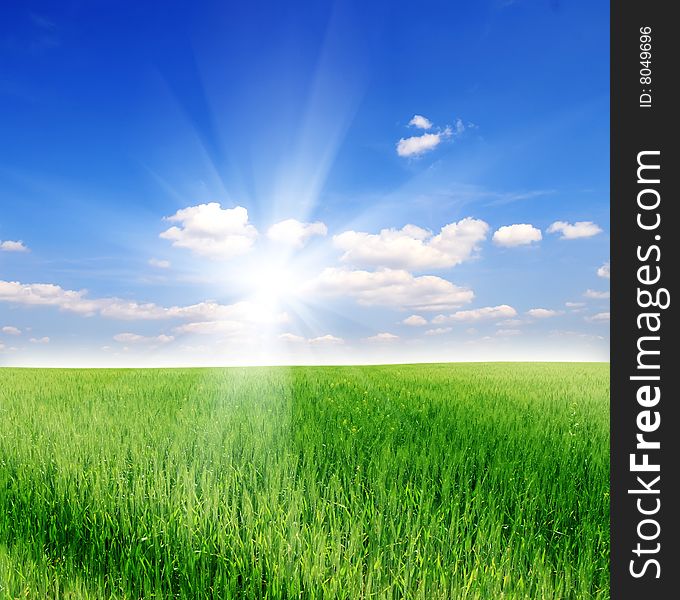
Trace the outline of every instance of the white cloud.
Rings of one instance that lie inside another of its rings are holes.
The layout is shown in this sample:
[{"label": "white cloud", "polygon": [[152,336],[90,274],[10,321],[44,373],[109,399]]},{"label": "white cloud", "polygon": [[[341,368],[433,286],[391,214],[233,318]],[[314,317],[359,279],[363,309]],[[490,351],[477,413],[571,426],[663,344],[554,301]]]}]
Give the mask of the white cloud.
[{"label": "white cloud", "polygon": [[479,247],[479,243],[486,238],[489,226],[483,221],[469,217],[442,227],[440,233],[436,235],[425,229],[409,224],[400,229],[383,229],[377,234],[353,231],[347,231],[333,237],[333,244],[344,252],[340,260],[359,266],[376,266],[417,270],[429,268],[444,268],[454,266],[468,260]]},{"label": "white cloud", "polygon": [[[133,301],[128,301],[112,298],[114,299],[105,299],[93,300],[93,302],[102,316],[109,318],[120,320],[158,320],[171,318],[175,317],[179,318],[183,317],[192,318],[194,311],[199,311],[202,304],[189,307],[172,307],[168,308],[152,303],[141,303]],[[204,306],[210,306],[206,302]]]},{"label": "white cloud", "polygon": [[201,302],[193,305],[165,307],[154,303],[143,303],[115,298],[88,298],[85,290],[78,291],[66,290],[54,284],[25,284],[0,280],[0,302],[6,302],[17,305],[38,306],[52,306],[62,310],[86,316],[98,314],[104,317],[119,320],[150,320],[179,319],[193,321],[234,321],[256,323],[283,323],[289,319],[286,313],[272,313],[271,310],[252,302],[241,301],[230,305],[225,305],[210,301]]},{"label": "white cloud", "polygon": [[419,315],[411,315],[402,321],[402,325],[403,324],[410,326],[423,326],[427,324],[427,320],[423,317]]},{"label": "white cloud", "polygon": [[470,310],[458,311],[449,315],[438,315],[431,322],[437,324],[452,322],[495,320],[512,318],[517,315],[517,311],[512,307],[508,305],[500,305],[493,307],[484,307]]},{"label": "white cloud", "polygon": [[529,224],[515,224],[507,226],[501,226],[493,235],[493,242],[497,245],[505,247],[512,247],[529,244],[540,241],[542,237],[541,231]]},{"label": "white cloud", "polygon": [[109,318],[119,320],[156,320],[170,318],[168,312],[172,310],[153,303],[142,303],[113,298],[92,299],[92,303],[100,315]]},{"label": "white cloud", "polygon": [[0,331],[8,335],[18,336],[21,335],[21,330],[16,327],[12,326],[3,326],[1,330]]},{"label": "white cloud", "polygon": [[447,128],[442,131],[437,133],[427,133],[417,136],[413,136],[406,138],[401,138],[396,145],[397,153],[400,157],[417,156],[423,154],[436,148],[441,142],[444,139],[451,136],[451,130]]},{"label": "white cloud", "polygon": [[365,341],[370,342],[392,342],[400,338],[399,336],[392,334],[388,332],[382,332],[370,337],[366,338],[365,337]]},{"label": "white cloud", "polygon": [[187,319],[204,321],[227,320],[236,320],[259,321],[264,320],[285,321],[286,318],[283,313],[275,315],[260,311],[258,305],[244,301],[229,305],[224,305],[211,301],[201,302],[193,305],[164,307],[153,303],[140,303],[132,301],[127,301],[115,299],[104,299],[93,301],[101,305],[100,310],[101,315],[110,318],[125,320]]},{"label": "white cloud", "polygon": [[25,284],[0,280],[0,301],[9,302],[16,304],[44,306],[56,306],[63,310],[84,314],[94,314],[98,307],[97,302],[85,298],[86,291],[65,290],[59,286],[51,284]]},{"label": "white cloud", "polygon": [[607,299],[611,296],[609,291],[599,291],[588,289],[584,294],[585,297],[592,299]]},{"label": "white cloud", "polygon": [[28,252],[29,248],[21,241],[15,241],[8,240],[4,241],[0,241],[0,251],[7,252]]},{"label": "white cloud", "polygon": [[525,321],[515,318],[511,318],[509,319],[505,319],[498,322],[496,324],[497,327],[515,328],[521,325],[525,324]]},{"label": "white cloud", "polygon": [[310,344],[333,345],[337,345],[344,344],[344,339],[328,334],[322,336],[316,337],[308,340]]},{"label": "white cloud", "polygon": [[452,327],[439,327],[441,328],[437,328],[429,329],[425,331],[425,335],[430,336],[438,335],[442,335],[452,331]]},{"label": "white cloud", "polygon": [[204,321],[192,322],[177,326],[174,330],[176,333],[185,334],[212,335],[217,334],[228,334],[230,335],[242,333],[245,329],[245,325],[242,321],[228,320],[219,320],[215,321]]},{"label": "white cloud", "polygon": [[171,267],[171,265],[170,261],[153,258],[148,259],[148,264],[153,267],[163,269],[167,269]]},{"label": "white cloud", "polygon": [[359,303],[366,306],[394,306],[406,309],[429,311],[450,309],[469,302],[475,297],[472,290],[459,287],[444,279],[434,276],[424,276],[416,277],[404,270],[383,269],[373,272],[335,268],[325,268],[317,278],[308,284],[309,291],[332,296],[348,296],[356,298]]},{"label": "white cloud", "polygon": [[603,278],[610,279],[610,263],[608,260],[607,262],[597,269],[597,274],[598,276]]},{"label": "white cloud", "polygon": [[601,312],[589,317],[585,319],[592,322],[609,322],[610,320],[610,313],[608,312]]},{"label": "white cloud", "polygon": [[191,319],[191,322],[175,327],[174,332],[184,334],[199,334],[203,335],[222,334],[232,335],[245,334],[252,330],[252,326],[256,324],[279,324],[288,322],[289,318],[285,312],[272,312],[270,308],[254,303],[244,301],[229,305],[221,305],[214,303],[202,303],[185,307],[173,307],[166,310],[176,317]]},{"label": "white cloud", "polygon": [[422,129],[426,130],[432,128],[433,125],[431,121],[425,117],[421,115],[414,115],[414,117],[409,121],[409,125]]},{"label": "white cloud", "polygon": [[562,311],[555,310],[551,309],[539,308],[532,308],[525,313],[532,318],[540,319],[551,318],[563,314]]},{"label": "white cloud", "polygon": [[50,342],[50,338],[46,336],[39,338],[30,338],[29,342],[36,344],[47,344]]},{"label": "white cloud", "polygon": [[496,336],[499,337],[510,337],[520,335],[522,334],[522,331],[518,329],[498,329],[496,332]]},{"label": "white cloud", "polygon": [[125,333],[121,333],[113,336],[114,340],[120,343],[168,343],[174,340],[174,336],[170,336],[163,334],[156,336],[144,336],[127,332]]},{"label": "white cloud", "polygon": [[277,223],[271,226],[267,231],[267,235],[271,240],[298,248],[302,247],[311,236],[325,236],[327,233],[327,226],[322,222],[304,223],[292,218]]},{"label": "white cloud", "polygon": [[278,339],[288,343],[298,344],[305,343],[316,345],[341,345],[345,343],[344,339],[328,334],[321,336],[308,339],[304,337],[290,333],[283,333],[278,336]]},{"label": "white cloud", "polygon": [[280,335],[279,334],[278,339],[286,342],[299,343],[306,341],[304,337],[300,336],[290,333],[284,333]]},{"label": "white cloud", "polygon": [[550,337],[561,338],[578,338],[586,340],[604,340],[603,336],[586,333],[577,331],[561,330],[551,330],[549,333]]},{"label": "white cloud", "polygon": [[[475,128],[475,124],[469,123],[465,124],[462,119],[457,118],[453,127],[447,125],[446,127],[435,132],[430,132],[419,135],[406,138],[401,138],[396,145],[397,154],[402,157],[417,156],[434,149],[446,138],[453,138],[461,136],[467,128]],[[431,130],[434,124],[428,119],[421,115],[416,115],[409,121],[409,125],[424,130]]]},{"label": "white cloud", "polygon": [[469,123],[467,125],[459,118],[457,118],[454,124],[454,131],[456,136],[462,135],[467,128],[476,128],[476,125]]},{"label": "white cloud", "polygon": [[564,303],[567,308],[581,308],[583,307],[587,304],[583,302],[572,302],[568,301]]},{"label": "white cloud", "polygon": [[214,202],[189,207],[179,210],[172,216],[166,218],[167,221],[179,223],[179,226],[173,226],[161,233],[160,237],[171,241],[173,246],[188,249],[197,255],[213,259],[227,259],[247,253],[251,248],[258,234],[256,228],[249,223],[247,210],[240,206],[230,209],[222,209],[219,203]]},{"label": "white cloud", "polygon": [[574,225],[564,221],[556,221],[550,225],[546,231],[549,233],[561,233],[560,239],[571,239],[586,238],[594,236],[604,231],[597,225],[590,221],[575,222]]}]

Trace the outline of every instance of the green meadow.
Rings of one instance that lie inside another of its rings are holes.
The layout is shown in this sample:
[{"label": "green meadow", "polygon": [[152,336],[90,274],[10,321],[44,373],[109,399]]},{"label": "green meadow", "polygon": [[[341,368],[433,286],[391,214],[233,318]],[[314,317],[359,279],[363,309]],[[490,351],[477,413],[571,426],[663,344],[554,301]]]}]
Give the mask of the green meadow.
[{"label": "green meadow", "polygon": [[28,598],[147,599],[508,599],[609,598],[609,368],[607,364],[509,363],[387,366],[199,369],[82,370],[0,369],[0,599]]}]

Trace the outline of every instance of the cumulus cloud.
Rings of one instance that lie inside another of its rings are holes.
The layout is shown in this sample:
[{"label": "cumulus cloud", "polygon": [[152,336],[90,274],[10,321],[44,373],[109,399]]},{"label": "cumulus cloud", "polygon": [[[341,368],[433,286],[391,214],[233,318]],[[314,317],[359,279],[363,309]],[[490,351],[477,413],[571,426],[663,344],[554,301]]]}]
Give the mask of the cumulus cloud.
[{"label": "cumulus cloud", "polygon": [[459,287],[444,279],[434,276],[423,276],[417,277],[404,270],[383,269],[373,272],[330,267],[323,270],[320,275],[307,285],[309,292],[333,296],[347,296],[356,298],[359,304],[367,306],[393,306],[411,310],[431,311],[454,308],[471,301],[475,297],[472,290]]},{"label": "cumulus cloud", "polygon": [[451,322],[478,321],[508,319],[517,315],[517,311],[512,307],[508,305],[498,305],[498,306],[459,311],[449,315],[438,315],[431,322],[435,324],[439,324]]},{"label": "cumulus cloud", "polygon": [[148,320],[179,319],[205,321],[230,320],[241,320],[256,321],[265,316],[260,314],[256,306],[248,302],[240,302],[229,305],[224,305],[214,302],[201,302],[193,305],[164,307],[153,303],[126,302],[118,299],[102,299],[95,302],[101,303],[100,314],[105,317],[122,320]]},{"label": "cumulus cloud", "polygon": [[18,282],[13,282],[0,280],[0,301],[9,302],[15,304],[42,306],[56,306],[63,310],[83,314],[94,314],[98,308],[98,302],[85,298],[87,292],[83,290],[79,291],[66,290],[57,285],[40,283],[34,284],[22,284]]},{"label": "cumulus cloud", "polygon": [[163,334],[156,336],[145,336],[127,332],[113,335],[113,339],[117,342],[122,343],[164,343],[162,344],[168,343],[174,340],[174,336],[170,336]]},{"label": "cumulus cloud", "polygon": [[44,345],[50,343],[50,338],[46,336],[39,338],[30,338],[29,342],[31,343]]},{"label": "cumulus cloud", "polygon": [[525,324],[525,321],[515,318],[511,318],[509,319],[505,319],[497,322],[496,325],[498,327],[515,328],[521,325]]},{"label": "cumulus cloud", "polygon": [[589,289],[587,289],[583,296],[592,299],[607,299],[611,296],[609,291],[600,291]]},{"label": "cumulus cloud", "polygon": [[531,317],[537,319],[542,319],[554,317],[562,314],[562,311],[552,310],[554,309],[536,308],[528,310],[526,314]]},{"label": "cumulus cloud", "polygon": [[610,320],[610,313],[608,312],[601,312],[586,318],[586,320],[590,321],[591,322],[609,322]]},{"label": "cumulus cloud", "polygon": [[409,224],[400,229],[383,229],[377,234],[353,231],[347,231],[333,237],[333,244],[344,252],[340,260],[359,266],[375,266],[415,270],[452,267],[469,259],[486,237],[489,227],[484,221],[469,217],[444,226],[437,235],[425,229]]},{"label": "cumulus cloud", "polygon": [[309,339],[309,343],[313,344],[324,345],[337,345],[344,344],[344,339],[328,334],[325,335]]},{"label": "cumulus cloud", "polygon": [[597,274],[598,276],[603,278],[610,279],[610,263],[608,260],[607,262],[597,269]]},{"label": "cumulus cloud", "polygon": [[179,210],[173,215],[164,219],[170,222],[178,223],[160,234],[160,237],[171,241],[173,246],[187,249],[197,255],[213,259],[227,259],[247,253],[251,249],[258,234],[256,228],[249,223],[247,210],[243,207],[239,206],[229,209],[223,209],[219,203],[214,202],[190,207]]},{"label": "cumulus cloud", "polygon": [[411,315],[402,321],[402,325],[403,324],[410,326],[422,326],[426,325],[428,321],[423,317],[419,315]]},{"label": "cumulus cloud", "polygon": [[396,145],[397,154],[402,157],[418,156],[435,149],[445,138],[453,138],[461,136],[466,129],[477,127],[471,123],[464,123],[462,119],[457,118],[453,127],[448,125],[442,129],[440,127],[435,131],[430,131],[434,125],[430,120],[421,115],[415,115],[409,122],[409,126],[415,127],[419,129],[427,131],[427,133],[400,139]]},{"label": "cumulus cloud", "polygon": [[574,225],[564,221],[556,221],[549,226],[546,233],[561,233],[560,239],[571,239],[586,238],[594,236],[604,231],[597,225],[590,221],[575,222]]},{"label": "cumulus cloud", "polygon": [[283,333],[278,336],[279,340],[289,343],[297,344],[306,343],[313,345],[341,345],[345,343],[345,339],[328,334],[312,338],[305,338],[305,337],[290,333]]},{"label": "cumulus cloud", "polygon": [[242,301],[231,305],[222,305],[214,303],[201,303],[185,307],[171,307],[172,314],[177,317],[190,320],[190,322],[175,327],[174,332],[182,334],[215,335],[213,334],[233,335],[246,334],[253,331],[253,326],[259,324],[280,324],[288,322],[289,318],[288,314],[284,312],[274,312],[257,304],[246,301]]},{"label": "cumulus cloud", "polygon": [[496,245],[504,247],[514,247],[522,245],[528,245],[534,242],[538,242],[543,238],[540,230],[529,224],[514,224],[507,226],[501,226],[493,235],[493,241]]},{"label": "cumulus cloud", "polygon": [[171,267],[171,265],[170,261],[153,258],[148,259],[148,264],[153,267],[163,269],[167,269]]},{"label": "cumulus cloud", "polygon": [[145,320],[178,319],[207,321],[226,320],[234,320],[259,321],[265,319],[272,319],[276,322],[285,321],[285,314],[272,315],[266,312],[261,312],[256,304],[244,301],[239,302],[229,305],[225,305],[210,301],[206,301],[191,305],[166,307],[151,303],[130,302],[117,299],[101,299],[94,302],[101,304],[100,314],[105,317],[123,320]]},{"label": "cumulus cloud", "polygon": [[271,226],[267,231],[267,235],[271,240],[298,248],[302,248],[309,238],[313,236],[325,236],[327,233],[327,226],[322,222],[304,223],[292,218],[277,223]]},{"label": "cumulus cloud", "polygon": [[0,240],[0,251],[7,252],[28,252],[29,248],[21,241],[13,241],[9,240],[3,241]]},{"label": "cumulus cloud", "polygon": [[425,117],[421,115],[414,115],[412,119],[409,121],[409,125],[417,128],[426,130],[431,129],[433,125],[431,121]]},{"label": "cumulus cloud", "polygon": [[586,340],[601,340],[605,339],[601,336],[577,331],[561,330],[550,330],[549,333],[550,337],[561,338],[578,338]]},{"label": "cumulus cloud", "polygon": [[441,327],[437,328],[429,329],[425,331],[425,335],[429,336],[442,335],[452,331],[452,327]]},{"label": "cumulus cloud", "polygon": [[188,334],[207,335],[222,334],[233,335],[242,333],[246,328],[246,324],[241,321],[229,320],[217,320],[215,321],[200,321],[188,323],[175,327],[174,332],[182,334]]},{"label": "cumulus cloud", "polygon": [[304,337],[290,333],[283,333],[278,336],[278,340],[279,339],[286,342],[297,343],[305,342],[306,340]]},{"label": "cumulus cloud", "polygon": [[568,301],[564,303],[567,308],[573,308],[571,309],[577,308],[581,308],[583,307],[587,304],[583,302],[572,302]]},{"label": "cumulus cloud", "polygon": [[382,332],[367,338],[365,338],[365,341],[373,343],[388,342],[392,342],[400,338],[399,336],[392,334],[388,332]]},{"label": "cumulus cloud", "polygon": [[518,329],[498,329],[496,332],[496,336],[499,337],[511,337],[519,335],[521,335],[522,331]]},{"label": "cumulus cloud", "polygon": [[1,330],[0,331],[5,334],[10,335],[17,336],[21,335],[21,331],[19,328],[12,326],[3,326]]},{"label": "cumulus cloud", "polygon": [[288,321],[288,316],[285,312],[273,313],[252,302],[243,301],[228,305],[207,301],[185,306],[173,306],[167,307],[152,303],[144,303],[116,298],[88,298],[85,290],[77,291],[64,289],[54,284],[25,284],[0,280],[0,301],[16,305],[37,306],[52,306],[61,310],[87,316],[97,315],[118,320],[170,320],[174,319],[199,322],[212,321],[232,321],[256,323],[282,323]]},{"label": "cumulus cloud", "polygon": [[421,155],[436,148],[443,140],[451,135],[450,129],[445,129],[444,131],[436,133],[427,133],[417,136],[413,136],[406,138],[401,138],[398,142],[396,147],[398,155],[402,157],[416,156]]}]

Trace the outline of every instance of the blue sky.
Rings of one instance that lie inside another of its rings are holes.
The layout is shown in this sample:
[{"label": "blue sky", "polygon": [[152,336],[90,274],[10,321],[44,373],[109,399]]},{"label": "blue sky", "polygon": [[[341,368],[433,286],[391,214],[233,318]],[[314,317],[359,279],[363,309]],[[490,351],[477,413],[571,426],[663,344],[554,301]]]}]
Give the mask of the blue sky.
[{"label": "blue sky", "polygon": [[26,2],[6,7],[0,28],[0,131],[0,365],[155,365],[382,362],[434,360],[607,360],[609,339],[609,40],[607,3],[516,1],[479,2],[279,2],[217,3]]}]

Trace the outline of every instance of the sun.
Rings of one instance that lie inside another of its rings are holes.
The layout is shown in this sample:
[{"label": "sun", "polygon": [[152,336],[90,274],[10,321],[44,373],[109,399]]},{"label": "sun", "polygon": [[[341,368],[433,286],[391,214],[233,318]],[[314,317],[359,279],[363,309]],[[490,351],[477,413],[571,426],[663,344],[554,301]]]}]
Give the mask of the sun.
[{"label": "sun", "polygon": [[316,310],[320,305],[327,306],[315,289],[315,281],[331,259],[326,247],[317,248],[308,246],[296,247],[272,242],[255,249],[250,253],[228,264],[212,265],[211,270],[204,273],[204,280],[219,288],[218,301],[228,304],[239,303],[240,318],[249,329],[250,340],[267,340],[269,345],[283,332],[315,332],[320,325]]},{"label": "sun", "polygon": [[305,281],[311,276],[304,268],[302,263],[288,253],[271,251],[261,253],[242,265],[240,272],[244,295],[247,301],[259,315],[261,320],[267,321],[278,320],[282,313],[288,312],[302,300],[302,292]]},{"label": "sun", "polygon": [[254,270],[251,276],[252,299],[259,304],[269,304],[280,307],[296,296],[300,284],[298,275],[290,265],[279,262],[273,264],[268,261],[262,261]]}]

